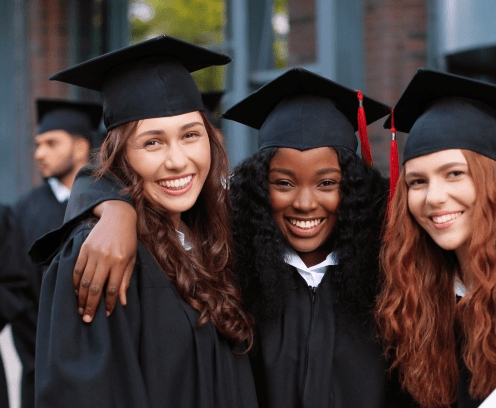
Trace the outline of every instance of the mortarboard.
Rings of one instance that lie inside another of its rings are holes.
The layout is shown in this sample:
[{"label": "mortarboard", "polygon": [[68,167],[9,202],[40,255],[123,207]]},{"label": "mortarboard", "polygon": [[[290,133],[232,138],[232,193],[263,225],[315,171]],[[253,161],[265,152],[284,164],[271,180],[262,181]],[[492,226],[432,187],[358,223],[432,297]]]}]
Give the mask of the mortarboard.
[{"label": "mortarboard", "polygon": [[224,65],[232,61],[229,57],[172,37],[164,35],[111,52],[82,63],[53,75],[51,79],[103,92],[104,108],[104,121],[107,131],[131,121],[149,118],[179,115],[190,112],[204,110],[200,93],[190,73],[213,65]]},{"label": "mortarboard", "polygon": [[63,130],[72,135],[77,136],[81,136],[87,139],[91,142],[94,134],[98,128],[102,117],[102,105],[98,103],[52,99],[37,99],[36,102],[37,109],[38,135],[49,131],[58,130]]},{"label": "mortarboard", "polygon": [[205,114],[209,120],[214,126],[217,130],[220,126],[219,121],[215,118],[214,114],[220,106],[221,99],[225,92],[223,91],[209,91],[207,92],[202,92],[201,95],[204,107]]},{"label": "mortarboard", "polygon": [[348,88],[301,68],[293,68],[265,85],[231,108],[221,117],[236,121],[259,130],[259,149],[270,147],[287,147],[303,150],[326,146],[346,147],[355,153],[358,145],[355,133],[359,128],[359,105],[362,105],[367,114],[367,119],[363,118],[364,126],[385,116],[391,111],[388,106],[367,97],[360,101],[361,93]]},{"label": "mortarboard", "polygon": [[496,85],[455,75],[428,69],[420,68],[415,75],[400,98],[394,109],[394,126],[391,126],[391,115],[383,126],[388,129],[392,127],[399,131],[409,133],[405,146],[403,162],[416,157],[448,149],[467,149],[496,160]]}]

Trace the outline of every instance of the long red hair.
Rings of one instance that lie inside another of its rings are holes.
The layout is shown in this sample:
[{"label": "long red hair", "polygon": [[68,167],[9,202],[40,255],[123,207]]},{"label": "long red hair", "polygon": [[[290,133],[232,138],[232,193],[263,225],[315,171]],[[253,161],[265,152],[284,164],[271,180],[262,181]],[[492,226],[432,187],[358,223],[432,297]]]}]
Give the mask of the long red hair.
[{"label": "long red hair", "polygon": [[405,172],[401,173],[396,192],[391,204],[391,218],[387,228],[381,253],[381,263],[383,276],[382,289],[376,303],[376,316],[385,346],[386,353],[393,361],[391,369],[398,369],[402,386],[424,407],[447,407],[456,401],[459,377],[456,332],[461,342],[463,358],[472,375],[469,391],[472,398],[484,400],[496,387],[496,161],[471,151],[462,150],[467,161],[475,187],[476,195],[473,218],[473,229],[469,244],[469,256],[468,269],[471,273],[470,284],[472,289],[457,305],[454,290],[454,277],[457,272],[464,279],[454,252],[441,249],[419,225],[408,210],[408,190],[405,180]]},{"label": "long red hair", "polygon": [[143,193],[143,181],[130,165],[125,154],[126,142],[134,133],[139,123],[138,121],[123,124],[110,131],[100,151],[96,175],[100,177],[107,172],[117,178],[126,186],[122,193],[130,194],[134,201],[137,214],[137,224],[138,238],[142,244],[154,257],[162,269],[176,286],[179,295],[199,313],[198,327],[211,320],[216,329],[235,344],[246,342],[250,350],[253,340],[253,319],[241,310],[241,293],[233,283],[234,265],[233,240],[230,225],[230,215],[232,211],[227,190],[224,186],[229,174],[227,154],[214,129],[203,112],[200,112],[210,141],[211,166],[199,197],[192,208],[181,215],[182,220],[191,231],[191,251],[186,251],[181,244],[168,213],[147,200]]}]

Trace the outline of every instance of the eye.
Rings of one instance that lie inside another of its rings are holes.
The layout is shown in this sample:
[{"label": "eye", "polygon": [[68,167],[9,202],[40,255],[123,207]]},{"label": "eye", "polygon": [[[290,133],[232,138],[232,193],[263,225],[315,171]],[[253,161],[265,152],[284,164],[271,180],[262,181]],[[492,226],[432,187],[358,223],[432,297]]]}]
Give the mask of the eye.
[{"label": "eye", "polygon": [[448,173],[448,177],[450,177],[451,178],[460,176],[464,174],[464,172],[459,170],[454,170],[456,171],[450,171],[452,172]]},{"label": "eye", "polygon": [[286,180],[274,180],[276,181],[271,181],[270,184],[272,184],[276,186],[276,187],[283,188],[288,188],[292,187],[292,183],[290,181]]},{"label": "eye", "polygon": [[154,139],[150,140],[149,140],[144,143],[144,147],[148,147],[151,146],[149,147],[157,146],[159,145],[159,141],[157,140],[152,140]]},{"label": "eye", "polygon": [[183,138],[188,139],[193,139],[197,137],[201,136],[200,133],[196,132],[190,132],[186,133],[183,137]]},{"label": "eye", "polygon": [[423,179],[418,178],[420,179],[412,179],[407,182],[407,186],[410,187],[414,187],[419,186],[426,183],[426,181],[427,180]]},{"label": "eye", "polygon": [[332,180],[323,180],[320,184],[319,182],[319,187],[333,187],[339,185],[339,181],[330,179]]}]

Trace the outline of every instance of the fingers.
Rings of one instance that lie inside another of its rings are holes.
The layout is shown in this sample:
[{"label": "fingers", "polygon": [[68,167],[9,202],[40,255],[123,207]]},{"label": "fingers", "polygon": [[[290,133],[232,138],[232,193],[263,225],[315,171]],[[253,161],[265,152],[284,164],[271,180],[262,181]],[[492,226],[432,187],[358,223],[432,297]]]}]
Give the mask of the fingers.
[{"label": "fingers", "polygon": [[96,260],[93,258],[89,257],[86,264],[80,280],[78,292],[78,313],[83,316],[86,306],[88,297],[89,289],[93,279],[97,265]]},{"label": "fingers", "polygon": [[85,269],[88,259],[88,254],[83,244],[75,265],[73,273],[73,282],[76,294],[78,297],[79,292],[79,288],[82,276],[83,276],[83,272]]},{"label": "fingers", "polygon": [[[83,322],[89,323],[92,321],[102,295],[102,291],[109,274],[109,269],[105,263],[99,262],[96,267],[91,281],[87,288],[88,290],[86,305],[84,309]],[[117,285],[114,290],[117,294]]]},{"label": "fingers", "polygon": [[110,273],[110,276],[105,297],[106,310],[107,316],[110,316],[114,308],[116,303],[119,296],[119,289],[122,284],[125,273],[125,269],[121,267],[113,267]]},{"label": "fingers", "polygon": [[119,291],[119,297],[123,306],[127,305],[127,300],[126,293],[129,286],[133,271],[136,259],[134,257],[128,265],[125,271],[124,275]]}]

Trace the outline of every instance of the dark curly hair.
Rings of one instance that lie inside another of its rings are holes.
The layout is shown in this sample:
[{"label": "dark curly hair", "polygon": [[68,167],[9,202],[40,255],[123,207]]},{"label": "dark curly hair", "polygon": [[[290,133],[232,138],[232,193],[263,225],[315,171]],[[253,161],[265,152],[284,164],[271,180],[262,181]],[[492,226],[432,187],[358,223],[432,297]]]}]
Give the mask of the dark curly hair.
[{"label": "dark curly hair", "polygon": [[[233,170],[230,181],[230,196],[234,209],[232,228],[234,237],[236,261],[236,280],[242,291],[244,309],[254,316],[259,325],[270,323],[282,312],[290,282],[291,267],[284,262],[284,255],[290,246],[272,217],[268,185],[269,164],[278,148],[267,148],[246,159]],[[331,277],[331,282],[336,293],[335,306],[339,316],[355,319],[370,318],[378,288],[380,235],[386,209],[388,192],[388,182],[378,171],[365,165],[358,155],[345,148],[335,147],[342,173],[340,189],[341,195],[337,221],[331,236],[332,248],[338,258],[338,266]]]}]

